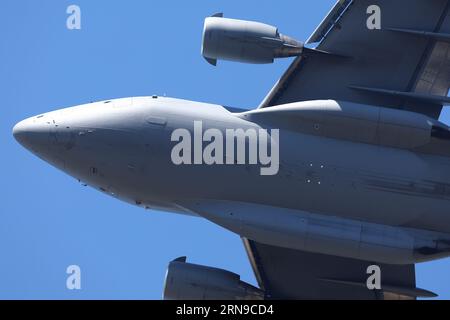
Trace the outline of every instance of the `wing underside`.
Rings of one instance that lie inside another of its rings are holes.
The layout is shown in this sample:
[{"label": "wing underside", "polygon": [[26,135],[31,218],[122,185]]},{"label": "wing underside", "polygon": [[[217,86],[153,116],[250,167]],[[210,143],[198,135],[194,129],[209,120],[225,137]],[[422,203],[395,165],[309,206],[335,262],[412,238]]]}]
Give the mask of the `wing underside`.
[{"label": "wing underside", "polygon": [[411,300],[420,297],[432,297],[436,295],[426,290],[416,288],[415,265],[392,265],[374,264],[379,266],[381,271],[382,286],[381,290],[368,290],[367,285],[367,280],[370,276],[367,272],[367,268],[375,263],[356,260],[275,247],[258,243],[247,239],[242,239],[260,287],[265,291],[269,299],[286,299],[295,300],[299,299],[342,300]]},{"label": "wing underside", "polygon": [[[310,38],[309,42],[319,43],[316,50],[307,51],[296,59],[261,104],[261,108],[301,101],[323,99],[333,99],[409,110],[425,114],[434,118],[438,118],[444,105],[448,103],[446,99],[450,83],[450,0],[340,0]],[[379,8],[380,29],[369,29],[366,23],[374,12],[373,5]]]}]

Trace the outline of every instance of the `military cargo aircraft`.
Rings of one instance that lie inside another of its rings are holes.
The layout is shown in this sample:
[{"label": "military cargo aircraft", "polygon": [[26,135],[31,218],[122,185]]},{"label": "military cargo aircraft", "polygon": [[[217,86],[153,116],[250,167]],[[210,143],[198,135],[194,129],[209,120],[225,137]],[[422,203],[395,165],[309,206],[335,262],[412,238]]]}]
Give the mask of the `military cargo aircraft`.
[{"label": "military cargo aircraft", "polygon": [[[303,43],[279,32],[278,28],[257,22],[229,19],[218,13],[205,20],[202,51],[204,58],[214,66],[221,60],[263,64],[282,58],[294,57],[292,64],[256,109],[250,111],[209,104],[155,96],[109,100],[50,112],[24,120],[14,127],[13,134],[22,145],[47,162],[100,191],[137,206],[201,217],[229,230],[242,238],[258,283],[258,287],[243,282],[238,275],[225,270],[188,263],[184,256],[169,264],[164,295],[165,299],[412,299],[437,296],[432,292],[416,287],[415,264],[450,257],[450,128],[438,120],[443,107],[450,102],[447,96],[450,84],[450,0],[339,0],[308,40]],[[368,269],[378,273],[380,284],[370,287]]]}]

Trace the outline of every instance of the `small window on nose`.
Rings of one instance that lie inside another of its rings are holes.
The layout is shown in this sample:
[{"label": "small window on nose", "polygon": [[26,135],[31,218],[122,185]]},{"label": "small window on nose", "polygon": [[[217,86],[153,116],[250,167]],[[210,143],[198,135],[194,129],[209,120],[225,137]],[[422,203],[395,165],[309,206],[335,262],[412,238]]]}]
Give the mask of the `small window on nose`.
[{"label": "small window on nose", "polygon": [[91,166],[90,171],[92,175],[97,175],[98,173],[98,169],[96,167],[92,167]]}]

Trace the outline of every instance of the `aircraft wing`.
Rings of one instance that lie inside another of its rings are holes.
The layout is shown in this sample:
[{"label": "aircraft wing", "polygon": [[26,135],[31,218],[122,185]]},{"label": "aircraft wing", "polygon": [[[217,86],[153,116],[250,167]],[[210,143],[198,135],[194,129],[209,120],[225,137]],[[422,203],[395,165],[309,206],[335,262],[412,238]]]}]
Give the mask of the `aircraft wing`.
[{"label": "aircraft wing", "polygon": [[307,42],[319,44],[314,50],[306,50],[304,54],[296,59],[261,104],[261,108],[305,100],[328,99],[341,100],[408,110],[425,114],[438,119],[443,105],[449,104],[450,100],[447,96],[450,83],[450,0],[339,0]]},{"label": "aircraft wing", "polygon": [[[390,265],[309,252],[277,246],[267,244],[275,234],[288,236],[291,231],[287,228],[276,227],[272,229],[268,228],[264,221],[269,223],[273,219],[264,214],[264,207],[248,203],[213,200],[197,200],[195,201],[182,201],[178,203],[179,208],[187,212],[194,213],[224,228],[241,235],[246,250],[260,288],[269,299],[285,299],[289,300],[306,299],[365,299],[414,299],[418,297],[436,297],[434,293],[422,289],[416,288],[415,271],[415,265]],[[381,290],[368,290],[367,281],[372,274],[368,274],[368,267],[374,265],[381,268]],[[288,220],[286,224],[296,224],[295,220]],[[263,243],[249,239],[259,237]],[[259,218],[252,220],[258,211]],[[263,222],[260,226],[256,220]]]},{"label": "aircraft wing", "polygon": [[415,265],[389,265],[377,264],[381,269],[382,289],[373,291],[367,289],[367,279],[371,276],[367,272],[367,268],[371,263],[363,261],[280,248],[262,244],[246,239],[242,239],[260,287],[265,291],[269,298],[295,300],[299,299],[330,300],[336,299],[343,300],[356,300],[361,299],[365,300],[394,299],[409,300],[421,297],[437,297],[434,293],[421,289],[416,288],[415,271]]}]

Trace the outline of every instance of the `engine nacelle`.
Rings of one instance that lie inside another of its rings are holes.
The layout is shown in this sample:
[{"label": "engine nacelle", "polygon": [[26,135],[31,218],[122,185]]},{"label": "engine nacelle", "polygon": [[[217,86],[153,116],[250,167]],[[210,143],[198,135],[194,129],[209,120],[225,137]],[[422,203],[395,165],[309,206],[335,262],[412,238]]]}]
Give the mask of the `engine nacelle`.
[{"label": "engine nacelle", "polygon": [[211,64],[216,65],[217,60],[224,60],[257,64],[266,64],[273,63],[275,58],[279,58],[297,56],[301,54],[303,49],[303,44],[287,36],[280,34],[276,27],[257,22],[231,19],[224,18],[219,14],[211,17],[206,18],[204,27],[202,53],[205,59]]},{"label": "engine nacelle", "polygon": [[186,263],[186,258],[179,258],[170,263],[168,268],[165,282],[164,297],[165,300],[264,300],[264,295],[263,291],[255,287],[240,280],[240,276],[228,271],[215,268]]}]

